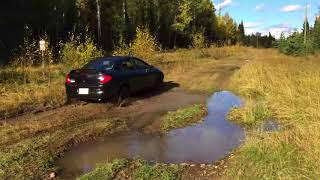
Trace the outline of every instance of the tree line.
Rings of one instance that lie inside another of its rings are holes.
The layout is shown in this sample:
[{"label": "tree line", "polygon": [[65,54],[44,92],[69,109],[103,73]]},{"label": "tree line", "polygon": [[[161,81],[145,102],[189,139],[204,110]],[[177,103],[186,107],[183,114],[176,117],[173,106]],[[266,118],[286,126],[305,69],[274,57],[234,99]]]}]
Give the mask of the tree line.
[{"label": "tree line", "polygon": [[255,35],[246,36],[243,21],[239,25],[227,14],[218,16],[212,0],[101,0],[31,0],[27,1],[21,0],[12,0],[10,1],[5,1],[0,8],[0,59],[8,58],[12,53],[13,49],[17,49],[26,39],[31,40],[38,40],[46,36],[55,55],[59,53],[60,48],[59,44],[69,41],[70,36],[76,36],[84,40],[89,35],[98,46],[107,52],[110,52],[122,44],[130,45],[133,41],[138,27],[147,28],[163,49],[180,48],[185,48],[191,46],[194,35],[201,33],[205,38],[205,44],[229,45],[240,44],[253,46],[270,47],[274,39],[271,35],[259,37]]},{"label": "tree line", "polygon": [[311,27],[307,19],[305,21],[303,24],[303,27],[301,32],[295,32],[287,37],[283,34],[281,35],[278,46],[280,52],[289,55],[299,56],[303,55],[312,54],[320,50],[320,8],[319,10],[319,14],[316,18],[313,27]]}]

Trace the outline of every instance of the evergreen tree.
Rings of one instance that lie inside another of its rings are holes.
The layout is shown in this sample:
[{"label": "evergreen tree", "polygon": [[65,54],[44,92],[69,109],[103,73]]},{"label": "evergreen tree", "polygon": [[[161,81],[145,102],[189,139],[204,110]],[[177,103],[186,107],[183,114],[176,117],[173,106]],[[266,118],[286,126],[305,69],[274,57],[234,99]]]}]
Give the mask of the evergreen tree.
[{"label": "evergreen tree", "polygon": [[314,26],[313,34],[313,38],[314,44],[315,49],[320,49],[320,17],[319,15],[316,19]]},{"label": "evergreen tree", "polygon": [[238,43],[242,44],[242,45],[246,44],[245,41],[245,30],[243,21],[242,20],[238,27],[237,34],[237,39]]}]

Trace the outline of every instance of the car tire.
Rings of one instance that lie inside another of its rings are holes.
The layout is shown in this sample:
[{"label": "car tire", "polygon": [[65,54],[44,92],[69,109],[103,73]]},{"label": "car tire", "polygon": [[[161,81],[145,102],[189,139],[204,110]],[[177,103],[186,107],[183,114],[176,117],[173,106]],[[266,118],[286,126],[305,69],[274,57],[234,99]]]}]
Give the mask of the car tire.
[{"label": "car tire", "polygon": [[163,82],[163,78],[160,76],[158,76],[153,87],[155,88],[153,89],[158,89],[162,86]]},{"label": "car tire", "polygon": [[130,89],[126,86],[124,86],[120,88],[118,95],[116,104],[120,107],[124,107],[127,104],[130,97]]},{"label": "car tire", "polygon": [[66,99],[65,104],[68,105],[74,104],[76,101],[76,99],[68,97],[66,97]]}]

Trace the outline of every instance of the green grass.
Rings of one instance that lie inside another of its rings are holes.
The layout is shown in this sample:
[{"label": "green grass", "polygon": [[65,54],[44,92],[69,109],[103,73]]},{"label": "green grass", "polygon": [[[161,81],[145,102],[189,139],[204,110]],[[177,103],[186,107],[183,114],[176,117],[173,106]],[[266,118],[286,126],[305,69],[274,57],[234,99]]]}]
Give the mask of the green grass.
[{"label": "green grass", "polygon": [[150,165],[145,161],[140,160],[138,163],[138,168],[136,169],[135,170],[133,174],[133,179],[138,180],[173,180],[180,179],[180,174],[182,170],[182,168],[178,165],[173,165],[171,166],[163,164]]},{"label": "green grass", "polygon": [[320,152],[320,110],[320,63],[319,59],[312,57],[305,59],[289,57],[273,52],[262,54],[260,58],[242,67],[242,69],[234,75],[230,82],[230,88],[244,97],[247,101],[245,107],[237,110],[231,114],[233,120],[248,127],[253,127],[272,116],[280,123],[281,131],[270,133],[266,132],[264,133],[250,128],[245,142],[230,161],[226,179],[318,179],[320,176],[320,159],[318,155]]},{"label": "green grass", "polygon": [[184,127],[196,124],[200,122],[204,117],[207,113],[206,107],[203,105],[193,105],[193,106],[185,108],[183,108],[173,112],[169,112],[162,118],[161,123],[161,130],[164,131],[170,131],[170,130]]},{"label": "green grass", "polygon": [[261,126],[265,121],[270,120],[274,117],[273,116],[272,112],[269,107],[265,104],[261,102],[252,102],[248,99],[244,108],[236,108],[231,111],[228,116],[229,116],[229,120],[231,120],[234,122],[244,126],[248,128],[255,128]]},{"label": "green grass", "polygon": [[[87,141],[101,135],[118,131],[124,128],[126,128],[112,120],[100,119],[102,120],[97,120],[87,121],[83,120],[76,123],[69,123],[67,120],[62,122],[60,128],[55,128],[41,131],[41,130],[34,134],[29,130],[31,134],[26,133],[24,137],[20,134],[21,129],[14,126],[15,130],[10,130],[8,126],[0,128],[1,134],[6,134],[0,144],[0,179],[22,179],[28,177],[32,179],[41,179],[48,176],[49,172],[56,172],[60,168],[55,166],[54,162],[63,152],[69,149],[69,147],[82,142]],[[32,121],[28,123],[35,129],[38,128],[37,122]],[[17,137],[21,137],[21,139],[15,138]],[[21,128],[25,128],[22,125]]]},{"label": "green grass", "polygon": [[[115,179],[121,179],[131,177],[130,179],[139,180],[173,180],[180,179],[180,175],[183,170],[183,168],[178,165],[154,164],[152,165],[143,160],[139,159],[129,160],[121,159],[117,159],[112,162],[104,164],[100,164],[96,169],[91,172],[84,175],[78,178],[80,180],[84,180]],[[127,177],[120,176],[124,174]]]},{"label": "green grass", "polygon": [[129,161],[124,159],[118,159],[120,160],[115,160],[111,163],[97,165],[97,168],[93,171],[80,177],[78,180],[109,180],[113,179],[120,170],[128,165]]}]

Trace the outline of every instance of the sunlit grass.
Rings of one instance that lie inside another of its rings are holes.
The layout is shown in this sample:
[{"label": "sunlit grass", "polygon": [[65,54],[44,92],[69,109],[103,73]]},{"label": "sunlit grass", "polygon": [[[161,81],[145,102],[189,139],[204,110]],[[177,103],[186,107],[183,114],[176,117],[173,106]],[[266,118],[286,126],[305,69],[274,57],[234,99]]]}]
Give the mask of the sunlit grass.
[{"label": "sunlit grass", "polygon": [[183,170],[182,166],[177,165],[157,164],[159,163],[154,164],[150,164],[143,160],[139,159],[129,160],[121,159],[117,159],[112,162],[98,165],[96,169],[78,178],[80,180],[86,180],[93,179],[97,180],[102,179],[123,179],[146,180],[152,179],[167,180],[173,180],[180,179],[181,173]]},{"label": "sunlit grass", "polygon": [[[239,93],[247,99],[249,103],[243,108],[236,112],[236,121],[249,126],[267,119],[270,114],[279,122],[282,127],[279,132],[271,133],[262,133],[252,129],[245,143],[239,150],[232,162],[228,174],[230,179],[316,179],[320,177],[320,159],[318,155],[320,151],[320,110],[320,60],[314,57],[309,57],[308,59],[287,57],[276,53],[264,53],[260,58],[253,62],[246,65],[238,72],[233,77],[230,83],[231,89]],[[261,106],[259,111],[257,113],[257,105]]]},{"label": "sunlit grass", "polygon": [[[255,50],[238,46],[232,47],[225,47],[219,48],[213,47],[201,50],[193,49],[184,49],[168,53],[159,53],[154,59],[154,65],[159,66],[164,72],[167,81],[173,81],[179,84],[184,90],[210,93],[222,89],[226,81],[247,57],[247,53]],[[0,93],[1,97],[0,110],[0,118],[13,116],[18,114],[43,108],[53,108],[61,106],[65,103],[64,83],[66,74],[71,70],[64,64],[57,64],[46,68],[27,66],[29,67],[8,67],[0,70]]]},{"label": "sunlit grass", "polygon": [[207,110],[205,106],[203,105],[193,105],[193,106],[181,109],[178,110],[173,112],[169,112],[162,118],[161,125],[161,130],[164,131],[169,131],[173,129],[185,127],[189,125],[193,125],[198,123],[203,120],[205,115],[207,114]]},{"label": "sunlit grass", "polygon": [[112,161],[114,162],[103,164],[97,165],[97,168],[93,171],[84,175],[77,179],[80,180],[109,180],[114,179],[117,173],[123,168],[127,167],[129,163],[129,161],[124,159],[119,159],[117,160]]}]

